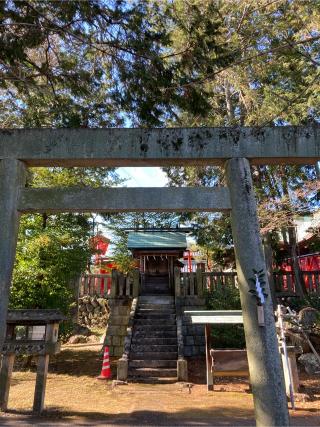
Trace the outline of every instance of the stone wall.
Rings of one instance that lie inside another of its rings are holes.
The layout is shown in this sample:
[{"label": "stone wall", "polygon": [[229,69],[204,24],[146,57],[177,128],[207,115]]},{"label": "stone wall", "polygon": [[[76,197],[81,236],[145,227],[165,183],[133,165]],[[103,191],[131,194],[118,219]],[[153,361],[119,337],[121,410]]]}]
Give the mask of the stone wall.
[{"label": "stone wall", "polygon": [[186,297],[176,297],[176,305],[177,315],[180,315],[182,319],[182,329],[184,344],[184,349],[183,349],[185,357],[192,357],[201,356],[205,355],[205,338],[204,325],[196,325],[192,324],[190,316],[184,315],[184,310],[205,310],[205,299],[195,296],[190,296]]},{"label": "stone wall", "polygon": [[121,357],[124,351],[124,344],[125,338],[127,334],[127,330],[131,308],[132,302],[132,298],[121,298],[109,299],[109,307],[110,311],[107,330],[106,334],[105,343],[109,348],[109,352],[110,356]]},{"label": "stone wall", "polygon": [[108,300],[101,297],[86,295],[78,299],[78,322],[81,326],[85,326],[90,328],[95,327],[106,327],[108,321],[109,313]]}]

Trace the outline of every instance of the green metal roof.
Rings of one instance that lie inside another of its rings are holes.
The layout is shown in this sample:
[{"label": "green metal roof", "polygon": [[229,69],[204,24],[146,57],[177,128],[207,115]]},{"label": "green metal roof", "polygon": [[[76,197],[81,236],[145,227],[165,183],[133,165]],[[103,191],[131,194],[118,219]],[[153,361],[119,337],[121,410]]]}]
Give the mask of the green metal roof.
[{"label": "green metal roof", "polygon": [[182,232],[129,232],[128,239],[128,249],[147,249],[151,248],[154,249],[173,248],[186,249],[187,245],[186,234]]}]

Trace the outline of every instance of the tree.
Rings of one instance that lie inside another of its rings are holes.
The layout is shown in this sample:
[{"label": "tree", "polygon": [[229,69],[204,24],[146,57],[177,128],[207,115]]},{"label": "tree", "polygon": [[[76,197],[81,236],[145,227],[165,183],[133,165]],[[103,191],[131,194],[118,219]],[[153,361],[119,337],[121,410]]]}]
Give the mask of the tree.
[{"label": "tree", "polygon": [[[276,2],[258,2],[248,1],[234,2],[224,1],[219,3],[218,14],[223,18],[217,42],[223,45],[227,44],[230,50],[236,53],[233,61],[216,72],[205,73],[184,86],[196,85],[203,87],[209,97],[209,107],[205,116],[201,116],[183,111],[176,121],[171,120],[170,124],[202,126],[237,126],[241,125],[258,126],[271,126],[291,124],[317,124],[319,120],[319,88],[318,69],[320,53],[319,12],[316,1],[295,1],[280,0]],[[254,166],[253,177],[259,204],[269,210],[263,210],[263,228],[274,227],[277,217],[277,227],[283,227],[279,212],[286,211],[286,223],[291,222],[294,209],[296,190],[304,189],[305,209],[313,210],[316,205],[317,191],[308,191],[308,182],[316,182],[315,168],[311,166]],[[171,185],[205,185],[211,186],[223,184],[223,174],[220,168],[165,168]],[[188,8],[192,22],[192,12],[194,5],[205,14],[209,12],[212,2],[195,0],[190,2],[175,2],[177,9]],[[173,38],[179,47],[186,43],[183,35],[177,29]],[[197,221],[200,217],[196,215],[192,220]],[[223,235],[228,226],[227,222]]]},{"label": "tree", "polygon": [[[175,108],[196,111],[201,115],[207,105],[207,95],[202,88],[193,86],[186,90],[179,88],[204,70],[209,72],[231,61],[223,46],[216,45],[215,41],[219,32],[220,18],[211,4],[209,16],[200,13],[196,7],[192,25],[185,28],[183,15],[176,16],[170,1],[145,0],[139,1],[108,0],[46,1],[35,0],[27,1],[7,1],[0,4],[0,30],[2,35],[0,72],[2,87],[5,92],[4,105],[10,104],[19,111],[29,104],[30,95],[40,108],[37,126],[43,126],[44,116],[40,111],[51,109],[59,119],[60,126],[98,125],[90,114],[92,110],[85,105],[88,99],[92,100],[92,107],[100,118],[116,110],[120,119],[124,112],[132,123],[147,125],[160,125],[167,116],[176,116]],[[171,29],[175,26],[186,36],[188,48],[178,52],[172,50]],[[61,106],[66,110],[71,109],[67,117],[59,111]],[[10,114],[5,117],[10,125]],[[79,125],[79,114],[82,120]]]}]

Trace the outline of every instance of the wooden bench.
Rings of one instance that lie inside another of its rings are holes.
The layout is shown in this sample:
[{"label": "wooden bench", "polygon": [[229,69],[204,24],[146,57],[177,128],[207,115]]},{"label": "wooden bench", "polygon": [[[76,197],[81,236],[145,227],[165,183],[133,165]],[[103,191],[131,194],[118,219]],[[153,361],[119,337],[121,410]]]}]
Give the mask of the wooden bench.
[{"label": "wooden bench", "polygon": [[238,349],[210,349],[211,363],[211,372],[213,377],[221,376],[230,377],[234,376],[249,377],[249,370],[247,358],[247,354],[246,350]]}]

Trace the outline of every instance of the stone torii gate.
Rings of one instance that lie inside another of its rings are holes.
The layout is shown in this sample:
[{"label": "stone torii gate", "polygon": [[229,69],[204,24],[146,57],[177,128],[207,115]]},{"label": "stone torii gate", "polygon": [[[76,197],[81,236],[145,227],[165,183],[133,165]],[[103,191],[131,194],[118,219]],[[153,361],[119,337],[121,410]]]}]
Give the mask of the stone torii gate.
[{"label": "stone torii gate", "polygon": [[[112,212],[139,211],[226,211],[230,209],[249,366],[257,425],[264,426],[285,426],[289,424],[286,396],[277,340],[269,286],[265,275],[265,291],[268,295],[263,306],[264,326],[259,323],[256,300],[249,291],[253,270],[267,272],[263,254],[250,168],[250,164],[315,164],[320,158],[320,127],[276,127],[270,128],[127,129],[25,129],[0,131],[0,345],[2,345],[5,334],[8,300],[14,262],[20,214],[25,212],[106,211]],[[26,168],[36,166],[84,166],[88,167],[103,166],[166,166],[172,165],[219,165],[225,168],[227,188],[168,188],[144,189],[134,188],[92,189],[86,188],[44,189],[25,188]]]}]

